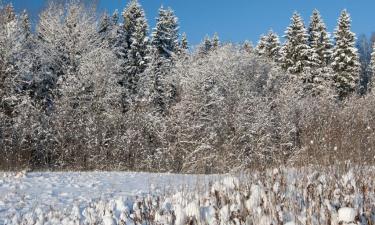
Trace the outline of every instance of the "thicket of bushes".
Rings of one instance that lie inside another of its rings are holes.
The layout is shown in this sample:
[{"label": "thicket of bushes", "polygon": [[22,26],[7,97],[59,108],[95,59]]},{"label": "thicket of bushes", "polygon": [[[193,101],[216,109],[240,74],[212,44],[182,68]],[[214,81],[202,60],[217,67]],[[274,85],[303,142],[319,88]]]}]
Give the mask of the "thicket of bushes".
[{"label": "thicket of bushes", "polygon": [[179,60],[166,82],[175,84],[178,95],[165,114],[159,114],[152,101],[145,97],[140,99],[125,113],[118,109],[119,101],[112,98],[110,103],[79,101],[80,107],[75,106],[71,101],[63,101],[49,114],[32,104],[27,99],[17,107],[17,117],[11,118],[1,113],[1,169],[11,169],[29,167],[35,169],[75,169],[79,170],[108,169],[212,173],[243,169],[251,167],[266,167],[279,164],[331,164],[341,161],[349,160],[359,163],[375,163],[375,150],[374,134],[375,98],[371,93],[363,97],[354,96],[344,101],[336,101],[329,89],[317,96],[312,96],[302,89],[300,81],[292,78],[280,70],[271,62],[247,52],[237,46],[227,45],[203,57],[197,55]]}]

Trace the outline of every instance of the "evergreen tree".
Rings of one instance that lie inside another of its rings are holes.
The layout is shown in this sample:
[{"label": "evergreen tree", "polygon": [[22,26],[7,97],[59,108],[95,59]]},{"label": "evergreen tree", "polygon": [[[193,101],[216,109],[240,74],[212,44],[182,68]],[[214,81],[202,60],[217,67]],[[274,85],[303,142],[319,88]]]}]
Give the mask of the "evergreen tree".
[{"label": "evergreen tree", "polygon": [[244,48],[242,49],[249,53],[253,52],[254,48],[252,43],[250,41],[246,40],[243,44],[242,48]]},{"label": "evergreen tree", "polygon": [[186,33],[183,33],[181,38],[181,42],[180,47],[183,51],[187,51],[189,47],[188,46],[188,42]]},{"label": "evergreen tree", "polygon": [[351,20],[350,16],[345,9],[341,14],[338,23],[337,27],[335,31],[335,45],[333,49],[333,56],[332,67],[334,71],[334,86],[336,87],[339,100],[347,96],[352,93],[355,89],[357,84],[359,74],[360,66],[357,50],[355,47],[355,34],[350,30],[351,26]]},{"label": "evergreen tree", "polygon": [[309,45],[317,56],[316,61],[317,62],[319,67],[323,67],[329,65],[331,59],[332,51],[332,44],[331,44],[329,35],[326,29],[326,27],[322,19],[318,10],[314,10],[310,20],[310,23],[308,31],[309,35]]},{"label": "evergreen tree", "polygon": [[255,51],[258,55],[263,56],[265,55],[267,43],[267,37],[266,35],[262,35],[258,42],[257,47],[256,45]]},{"label": "evergreen tree", "polygon": [[268,34],[261,37],[256,49],[258,55],[264,56],[275,61],[277,61],[279,57],[280,45],[280,43],[278,35],[271,30],[270,30]]},{"label": "evergreen tree", "polygon": [[304,87],[305,91],[308,91],[308,94],[318,95],[326,89],[329,89],[331,84],[332,70],[329,65],[331,60],[332,52],[332,46],[330,42],[329,35],[327,32],[326,27],[322,19],[318,10],[314,10],[312,15],[310,21],[308,32],[309,36],[308,42],[311,49],[310,58],[313,63],[308,71],[305,71],[305,75],[307,79]]},{"label": "evergreen tree", "polygon": [[[148,30],[148,26],[144,11],[137,0],[132,0],[124,11],[123,14],[124,23],[122,29],[118,32],[118,38],[120,41],[116,50],[117,55],[121,58],[122,64],[120,73],[122,76],[120,83],[125,88],[124,93],[124,106],[125,112],[129,104],[135,100],[139,89],[139,77],[146,69],[148,61],[148,51],[149,41],[147,36]],[[111,19],[116,20],[116,13]]]},{"label": "evergreen tree", "polygon": [[173,67],[174,63],[174,58],[179,52],[180,47],[179,43],[178,24],[178,20],[171,9],[164,9],[162,6],[159,10],[159,14],[156,25],[152,34],[152,40],[151,71],[153,83],[152,91],[153,93],[152,100],[156,105],[161,113],[165,113],[168,106],[174,99],[176,95],[175,90],[175,86],[169,82],[168,78],[166,77]]},{"label": "evergreen tree", "polygon": [[294,13],[291,19],[291,24],[287,29],[285,33],[286,40],[283,46],[280,51],[280,60],[282,68],[289,72],[293,74],[300,74],[301,79],[305,81],[307,79],[302,75],[302,71],[309,70],[314,63],[311,49],[308,44],[308,35],[305,28],[303,21],[301,17],[298,13]]},{"label": "evergreen tree", "polygon": [[159,14],[156,25],[152,34],[152,45],[157,51],[158,57],[163,57],[164,59],[168,59],[172,60],[173,56],[178,52],[179,44],[179,39],[178,41],[179,36],[178,32],[179,28],[178,24],[178,20],[174,13],[171,9],[164,9],[162,6],[159,10]]},{"label": "evergreen tree", "polygon": [[112,24],[114,25],[118,25],[119,15],[119,13],[117,9],[113,12],[111,19]]},{"label": "evergreen tree", "polygon": [[209,53],[212,49],[213,48],[213,44],[212,41],[208,35],[206,35],[203,41],[199,46],[198,48],[198,52],[200,55],[204,55]]},{"label": "evergreen tree", "polygon": [[106,11],[102,16],[99,23],[99,29],[98,31],[100,34],[107,33],[110,27],[111,23],[111,19],[109,15],[108,15]]},{"label": "evergreen tree", "polygon": [[218,49],[218,48],[220,45],[220,41],[219,37],[217,33],[215,33],[212,39],[212,45],[213,49]]},{"label": "evergreen tree", "polygon": [[358,50],[360,64],[361,66],[360,71],[359,88],[358,92],[362,95],[366,93],[368,89],[368,86],[370,82],[371,78],[371,68],[370,64],[371,60],[372,46],[369,39],[363,33],[358,39],[356,46]]}]

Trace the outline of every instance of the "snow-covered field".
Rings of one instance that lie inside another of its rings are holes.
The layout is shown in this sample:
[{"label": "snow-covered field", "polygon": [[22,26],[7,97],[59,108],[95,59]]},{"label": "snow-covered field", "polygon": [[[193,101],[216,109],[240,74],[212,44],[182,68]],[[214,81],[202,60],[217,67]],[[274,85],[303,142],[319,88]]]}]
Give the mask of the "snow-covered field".
[{"label": "snow-covered field", "polygon": [[77,208],[81,211],[91,204],[102,201],[123,199],[125,201],[129,201],[137,196],[144,196],[151,193],[157,195],[164,195],[168,193],[189,188],[196,188],[198,184],[201,188],[212,180],[216,180],[218,176],[161,174],[121,172],[55,172],[33,173],[0,173],[0,224],[19,224],[21,217],[30,218],[31,212],[36,221],[36,215],[49,211],[71,212],[73,208]]},{"label": "snow-covered field", "polygon": [[72,172],[50,173],[0,173],[0,224],[175,224],[179,225],[192,224],[218,224],[222,225],[233,224],[251,224],[258,225],[285,224],[289,225],[298,224],[375,224],[375,167],[355,167],[350,169],[336,168],[275,169],[264,172],[254,172],[234,176],[224,175],[187,175],[111,172],[94,172],[80,173]]}]

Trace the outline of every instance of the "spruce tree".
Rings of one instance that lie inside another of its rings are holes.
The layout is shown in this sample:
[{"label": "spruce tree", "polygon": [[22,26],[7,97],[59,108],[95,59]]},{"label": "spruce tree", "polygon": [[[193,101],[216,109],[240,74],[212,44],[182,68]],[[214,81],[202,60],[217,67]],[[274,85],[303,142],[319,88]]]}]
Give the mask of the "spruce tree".
[{"label": "spruce tree", "polygon": [[212,45],[213,49],[218,49],[220,45],[220,41],[219,37],[217,33],[215,33],[212,39]]},{"label": "spruce tree", "polygon": [[324,67],[328,65],[329,65],[331,59],[332,51],[332,44],[331,44],[329,35],[326,29],[326,27],[322,19],[318,10],[314,10],[310,20],[309,29],[308,28],[309,38],[309,45],[312,49],[317,55],[316,62],[317,62],[319,67]]},{"label": "spruce tree", "polygon": [[180,47],[183,51],[187,51],[189,47],[188,46],[188,42],[186,33],[183,33],[181,39]]},{"label": "spruce tree", "polygon": [[168,59],[172,60],[173,56],[178,52],[179,44],[179,36],[178,32],[179,28],[178,24],[178,20],[174,13],[172,9],[164,9],[162,6],[159,10],[159,14],[156,25],[152,34],[152,45],[157,51],[159,57],[163,57],[164,59]]},{"label": "spruce tree", "polygon": [[198,49],[198,53],[201,55],[205,55],[209,53],[212,49],[213,48],[213,44],[212,41],[208,35],[206,35],[203,41],[199,46]]},{"label": "spruce tree", "polygon": [[358,39],[356,45],[356,46],[358,50],[359,59],[361,67],[360,69],[359,88],[358,93],[362,95],[366,93],[371,79],[371,60],[372,46],[370,41],[367,37],[366,35],[362,34]]},{"label": "spruce tree", "polygon": [[287,71],[292,74],[299,74],[301,79],[306,80],[302,74],[304,70],[309,70],[314,63],[312,58],[312,54],[311,49],[308,44],[308,35],[302,19],[298,13],[294,13],[291,19],[291,24],[287,29],[285,33],[286,40],[283,46],[280,51],[280,58],[281,66]]},{"label": "spruce tree", "polygon": [[105,12],[100,19],[99,26],[99,30],[97,31],[101,34],[103,34],[107,33],[110,27],[111,21],[110,16],[106,13],[108,12]]},{"label": "spruce tree", "polygon": [[153,85],[153,94],[152,98],[160,113],[165,113],[168,106],[174,99],[176,95],[175,90],[175,85],[170,83],[167,77],[166,77],[174,65],[174,60],[180,51],[179,36],[178,32],[179,28],[178,24],[178,20],[172,9],[164,9],[162,6],[159,10],[159,14],[156,25],[152,34],[152,45],[151,66]]},{"label": "spruce tree", "polygon": [[280,45],[280,43],[278,35],[271,30],[270,30],[268,34],[261,37],[256,49],[257,53],[258,54],[262,56],[266,57],[275,61],[277,61],[279,57]]},{"label": "spruce tree", "polygon": [[[125,88],[124,93],[124,110],[126,111],[128,107],[135,99],[139,89],[139,77],[146,69],[148,61],[148,49],[149,45],[148,34],[148,25],[143,8],[141,6],[137,0],[132,0],[127,6],[123,13],[124,24],[118,32],[118,38],[120,42],[117,48],[117,55],[120,56],[122,63],[122,69],[120,72],[122,76],[120,83]],[[116,20],[116,15],[115,13],[111,20]]]},{"label": "spruce tree", "polygon": [[253,52],[254,48],[252,43],[248,40],[247,40],[243,43],[242,48],[242,49],[248,53],[249,53]]},{"label": "spruce tree", "polygon": [[304,73],[307,79],[304,87],[305,91],[309,91],[310,94],[314,95],[318,95],[324,91],[325,89],[329,89],[331,84],[332,70],[329,65],[331,60],[332,52],[332,45],[330,42],[329,35],[326,29],[326,27],[322,19],[318,10],[314,10],[312,15],[310,18],[310,22],[308,31],[309,37],[308,42],[311,49],[310,58],[311,62],[313,62],[310,69]]},{"label": "spruce tree", "polygon": [[257,47],[256,45],[255,51],[258,55],[263,56],[265,55],[267,43],[267,37],[266,35],[262,35],[258,42]]},{"label": "spruce tree", "polygon": [[333,49],[332,62],[332,67],[334,71],[334,76],[333,78],[339,99],[342,99],[354,92],[356,87],[359,76],[360,65],[357,50],[355,47],[355,34],[350,30],[351,26],[351,20],[350,16],[346,10],[343,10],[338,20],[338,24],[334,34],[335,34],[335,45]]}]

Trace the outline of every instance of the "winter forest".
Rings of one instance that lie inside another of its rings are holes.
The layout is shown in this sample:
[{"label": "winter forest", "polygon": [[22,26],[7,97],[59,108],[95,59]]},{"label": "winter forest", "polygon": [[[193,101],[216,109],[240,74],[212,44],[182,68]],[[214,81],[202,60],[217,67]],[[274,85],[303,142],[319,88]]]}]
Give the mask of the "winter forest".
[{"label": "winter forest", "polygon": [[0,169],[7,170],[21,169],[84,170],[119,170],[196,173],[218,173],[281,165],[329,165],[350,161],[354,163],[371,164],[375,163],[375,97],[371,90],[371,79],[375,66],[375,55],[371,48],[372,41],[362,37],[358,39],[352,31],[350,13],[342,10],[335,31],[328,31],[318,10],[313,11],[309,22],[305,23],[296,11],[293,15],[282,39],[271,30],[254,46],[250,42],[238,43],[221,43],[218,35],[206,37],[200,45],[193,47],[189,45],[188,36],[179,30],[179,21],[172,8],[159,8],[156,26],[150,29],[141,4],[133,0],[122,10],[98,16],[93,8],[76,1],[65,4],[51,3],[40,14],[35,27],[30,22],[26,11],[17,15],[11,4],[0,7]]},{"label": "winter forest", "polygon": [[79,0],[49,1],[34,20],[26,10],[22,12],[0,0],[0,225],[280,225],[375,225],[375,95],[372,78],[375,73],[375,32],[371,38],[353,33],[349,9],[339,12],[335,29],[328,30],[323,15],[316,8],[310,15],[292,14],[284,33],[277,33],[267,27],[257,43],[222,41],[219,32],[202,38],[201,44],[190,45],[189,36],[180,27],[180,21],[172,8],[160,6],[155,25],[151,27],[144,8],[138,0],[125,1],[124,8],[109,12],[98,12],[94,4]]}]

